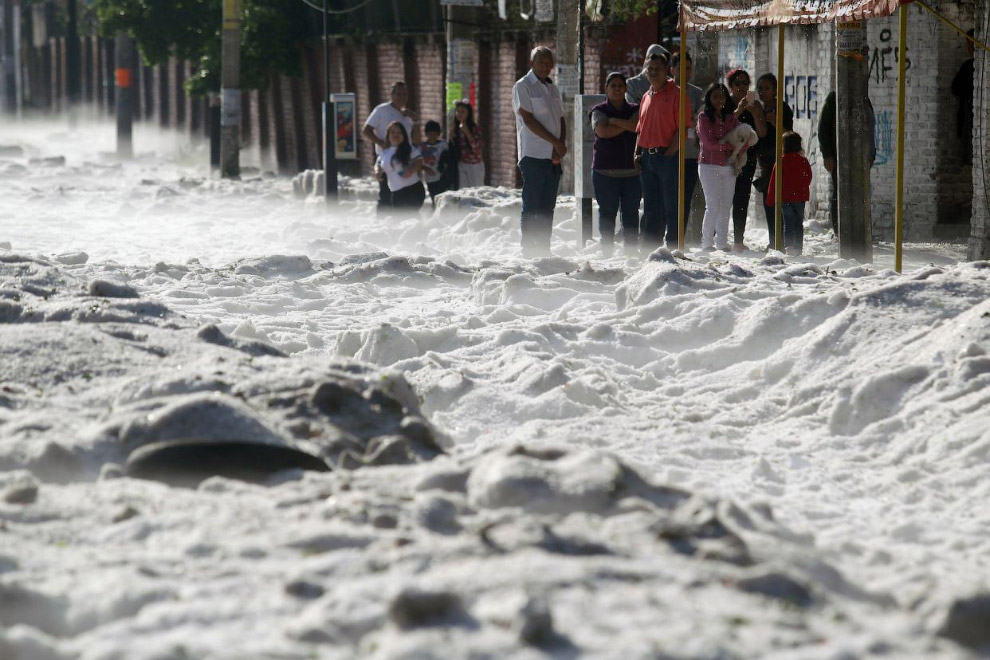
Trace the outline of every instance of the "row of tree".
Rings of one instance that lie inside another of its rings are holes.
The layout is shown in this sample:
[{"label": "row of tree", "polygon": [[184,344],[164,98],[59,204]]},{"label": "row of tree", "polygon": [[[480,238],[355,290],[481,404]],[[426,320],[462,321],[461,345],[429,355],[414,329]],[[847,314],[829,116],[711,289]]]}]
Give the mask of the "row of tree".
[{"label": "row of tree", "polygon": [[[187,93],[196,96],[220,90],[221,67],[221,17],[223,0],[95,0],[85,11],[102,36],[111,37],[122,31],[133,37],[146,65],[163,64],[171,57],[198,63],[198,73],[186,82]],[[322,36],[323,0],[242,0],[240,72],[241,88],[256,89],[265,87],[273,74],[299,75],[300,70],[299,46]],[[436,29],[443,22],[430,20],[426,15],[439,13],[438,0],[328,0],[330,34],[336,35],[375,30],[374,17],[394,13],[395,28],[406,30]],[[676,20],[676,0],[583,0],[586,10],[614,21],[630,20],[644,13],[670,14]],[[668,3],[675,8],[672,12],[664,10]],[[430,6],[430,12],[424,11],[423,3]],[[68,5],[81,0],[65,0]],[[390,12],[381,11],[388,5]]]},{"label": "row of tree", "polygon": [[[101,36],[111,37],[122,30],[134,38],[147,65],[163,64],[171,57],[198,63],[198,72],[186,82],[187,91],[194,96],[220,90],[221,66],[221,26],[222,0],[96,0],[93,7]],[[241,87],[254,89],[264,87],[274,73],[301,74],[299,47],[320,34],[322,16],[301,0],[242,0],[241,47]]]}]

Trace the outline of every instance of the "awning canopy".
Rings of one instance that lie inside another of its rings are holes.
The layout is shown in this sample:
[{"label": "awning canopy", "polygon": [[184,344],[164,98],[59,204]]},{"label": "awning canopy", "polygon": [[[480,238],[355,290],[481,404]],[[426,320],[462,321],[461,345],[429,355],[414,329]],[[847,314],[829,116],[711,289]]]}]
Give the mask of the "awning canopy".
[{"label": "awning canopy", "polygon": [[681,0],[683,28],[689,32],[748,28],[786,24],[807,24],[839,21],[853,21],[890,16],[902,4],[907,4],[911,0]]}]

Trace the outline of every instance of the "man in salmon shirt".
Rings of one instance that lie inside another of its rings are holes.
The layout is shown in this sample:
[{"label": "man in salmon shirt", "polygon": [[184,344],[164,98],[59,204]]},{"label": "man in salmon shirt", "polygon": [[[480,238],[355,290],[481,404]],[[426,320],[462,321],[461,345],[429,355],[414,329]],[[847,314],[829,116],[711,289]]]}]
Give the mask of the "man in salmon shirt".
[{"label": "man in salmon shirt", "polygon": [[[645,245],[655,247],[661,245],[666,239],[667,248],[676,249],[678,241],[678,145],[677,129],[678,125],[680,89],[668,76],[668,58],[662,54],[654,54],[647,66],[647,75],[652,88],[642,97],[637,128],[637,161],[641,169],[641,181],[643,194],[644,216],[642,231]],[[688,99],[685,116],[690,117],[692,110]]]}]

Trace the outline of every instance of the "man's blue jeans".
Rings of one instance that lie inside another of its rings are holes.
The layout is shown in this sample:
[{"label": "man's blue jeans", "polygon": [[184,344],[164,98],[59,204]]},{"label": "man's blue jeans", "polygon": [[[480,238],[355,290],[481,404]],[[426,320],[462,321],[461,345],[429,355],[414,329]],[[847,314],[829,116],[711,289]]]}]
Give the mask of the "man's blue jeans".
[{"label": "man's blue jeans", "polygon": [[654,154],[644,153],[642,157],[642,168],[641,177],[644,212],[644,221],[642,229],[643,240],[647,247],[655,247],[666,241],[668,247],[675,248],[678,242],[677,196],[678,180],[678,158],[676,154],[669,156],[660,153]]},{"label": "man's blue jeans", "polygon": [[559,165],[554,165],[550,159],[538,159],[530,157],[523,157],[518,164],[523,180],[521,222],[522,244],[524,251],[549,251],[554,213],[561,171]]}]

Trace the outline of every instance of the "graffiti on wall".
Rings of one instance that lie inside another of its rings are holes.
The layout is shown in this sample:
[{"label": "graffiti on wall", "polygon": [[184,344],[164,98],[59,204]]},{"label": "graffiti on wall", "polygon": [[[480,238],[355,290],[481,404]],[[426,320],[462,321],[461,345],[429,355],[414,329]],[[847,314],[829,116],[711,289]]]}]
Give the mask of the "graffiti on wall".
[{"label": "graffiti on wall", "polygon": [[748,37],[736,36],[729,49],[728,63],[730,69],[740,67],[744,67],[748,66],[750,51],[750,40]]},{"label": "graffiti on wall", "polygon": [[724,38],[720,39],[716,78],[723,81],[728,72],[738,68],[748,70],[750,59],[750,40],[746,37],[740,37]]},{"label": "graffiti on wall", "polygon": [[608,26],[607,37],[602,45],[601,64],[603,74],[614,71],[620,72],[627,77],[638,75],[642,71],[647,47],[657,38],[657,14],[647,15],[633,21]]},{"label": "graffiti on wall", "polygon": [[784,79],[784,94],[785,102],[791,107],[795,119],[816,119],[818,110],[818,76],[788,75]]},{"label": "graffiti on wall", "polygon": [[876,159],[873,166],[882,166],[891,162],[893,157],[894,143],[894,123],[891,112],[887,110],[883,110],[876,114],[875,136],[877,151]]},{"label": "graffiti on wall", "polygon": [[624,53],[622,63],[606,64],[605,67],[606,72],[619,71],[628,78],[639,74],[643,69],[643,65],[645,58],[645,48],[633,47]]},{"label": "graffiti on wall", "polygon": [[[879,44],[871,49],[870,62],[870,78],[877,83],[884,83],[889,78],[896,79],[896,70],[899,60],[899,48],[892,43],[892,30],[884,28],[879,34]],[[906,70],[910,70],[911,61],[908,57],[905,62]]]}]

